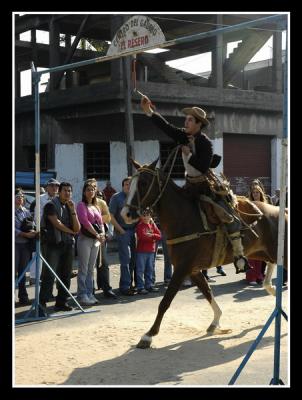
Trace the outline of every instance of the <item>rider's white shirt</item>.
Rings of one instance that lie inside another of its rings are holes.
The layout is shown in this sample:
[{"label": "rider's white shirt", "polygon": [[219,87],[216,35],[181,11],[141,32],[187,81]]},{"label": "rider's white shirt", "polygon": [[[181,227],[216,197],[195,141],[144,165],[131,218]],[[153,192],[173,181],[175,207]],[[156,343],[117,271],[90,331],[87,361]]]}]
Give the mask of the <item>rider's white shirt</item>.
[{"label": "rider's white shirt", "polygon": [[185,175],[189,175],[191,177],[197,177],[202,175],[202,173],[191,165],[188,162],[192,155],[193,153],[194,155],[196,151],[195,148],[195,144],[193,140],[192,142],[187,145],[191,148],[191,153],[188,155],[184,155],[186,154],[182,153],[182,157],[185,170]]}]

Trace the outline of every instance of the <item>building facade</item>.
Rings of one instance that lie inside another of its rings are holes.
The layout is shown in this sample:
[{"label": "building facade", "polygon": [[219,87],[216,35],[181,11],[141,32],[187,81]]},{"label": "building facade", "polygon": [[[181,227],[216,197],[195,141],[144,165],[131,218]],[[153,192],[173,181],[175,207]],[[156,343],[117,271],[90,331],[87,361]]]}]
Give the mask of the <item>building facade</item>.
[{"label": "building facade", "polygon": [[[273,193],[280,183],[281,144],[283,125],[283,87],[281,38],[282,29],[271,23],[257,29],[216,36],[183,45],[173,46],[170,51],[157,54],[141,53],[137,55],[136,70],[137,88],[148,96],[162,115],[177,126],[183,126],[184,117],[181,108],[195,105],[205,109],[211,123],[206,132],[212,140],[215,152],[223,156],[216,172],[223,172],[230,180],[235,194],[246,194],[249,182],[256,177],[262,180],[268,193]],[[79,201],[84,180],[94,176],[102,189],[108,179],[114,188],[120,191],[122,179],[132,172],[129,165],[129,155],[141,163],[150,163],[160,156],[160,163],[164,162],[171,147],[171,142],[140,110],[140,96],[134,92],[131,77],[132,58],[128,57],[108,62],[94,64],[61,74],[51,73],[47,92],[40,94],[41,112],[41,168],[45,171],[57,171],[57,179],[72,182],[74,189],[74,200]],[[106,44],[129,16],[117,15],[56,15],[27,16],[16,17],[15,26],[16,39],[15,62],[16,67],[15,78],[15,171],[34,169],[34,107],[33,96],[20,97],[20,72],[30,65],[30,60],[40,67],[50,67],[106,54]],[[160,25],[167,40],[216,28],[225,24],[238,24],[244,20],[238,15],[201,15],[185,15],[182,19],[190,21],[195,17],[195,24],[179,24],[180,15],[165,19],[164,15],[149,15]],[[200,53],[212,50],[212,71],[207,79],[179,71],[167,66],[166,61]],[[272,34],[274,39],[272,66],[259,73],[258,79],[253,75],[248,84],[242,79],[242,69]],[[98,43],[103,52],[76,49],[74,44],[84,38],[89,43]],[[37,44],[35,32],[38,28],[49,31],[50,45]],[[32,40],[28,45],[26,58],[22,52],[26,44],[17,38],[19,34],[28,30],[32,31]],[[228,41],[242,39],[240,46],[226,60],[225,49]],[[183,181],[183,173],[179,157],[172,176],[180,185]],[[60,47],[60,37],[64,33],[65,47]],[[264,16],[252,14],[249,19],[256,19]],[[70,39],[71,35],[76,36],[72,44]]]}]

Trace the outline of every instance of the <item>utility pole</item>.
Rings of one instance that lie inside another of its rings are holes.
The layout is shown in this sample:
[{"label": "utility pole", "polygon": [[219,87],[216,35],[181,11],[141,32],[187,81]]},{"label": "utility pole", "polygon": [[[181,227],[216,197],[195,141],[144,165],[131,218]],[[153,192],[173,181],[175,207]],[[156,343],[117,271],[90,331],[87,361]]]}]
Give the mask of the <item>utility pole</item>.
[{"label": "utility pole", "polygon": [[134,135],[133,116],[132,112],[131,91],[130,66],[130,57],[125,57],[122,59],[123,71],[123,88],[125,104],[125,132],[126,144],[127,166],[128,176],[132,176],[132,164],[129,158],[135,158],[134,151]]}]

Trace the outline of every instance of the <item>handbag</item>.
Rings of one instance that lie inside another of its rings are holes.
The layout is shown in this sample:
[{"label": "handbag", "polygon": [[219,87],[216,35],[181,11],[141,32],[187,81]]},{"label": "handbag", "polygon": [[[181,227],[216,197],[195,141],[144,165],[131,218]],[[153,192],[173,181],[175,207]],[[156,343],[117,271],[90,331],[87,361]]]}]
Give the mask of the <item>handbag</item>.
[{"label": "handbag", "polygon": [[[36,229],[35,223],[33,217],[27,217],[23,219],[21,223],[20,229],[22,232],[26,232],[35,231]],[[31,238],[29,239],[28,240],[27,245],[31,253],[35,251],[36,249],[36,238]]]},{"label": "handbag", "polygon": [[[95,235],[93,234],[89,231],[82,225],[81,226],[81,233],[85,236],[91,238],[96,239]],[[93,223],[91,224],[95,230],[98,234],[103,233],[102,227],[97,223]]]}]

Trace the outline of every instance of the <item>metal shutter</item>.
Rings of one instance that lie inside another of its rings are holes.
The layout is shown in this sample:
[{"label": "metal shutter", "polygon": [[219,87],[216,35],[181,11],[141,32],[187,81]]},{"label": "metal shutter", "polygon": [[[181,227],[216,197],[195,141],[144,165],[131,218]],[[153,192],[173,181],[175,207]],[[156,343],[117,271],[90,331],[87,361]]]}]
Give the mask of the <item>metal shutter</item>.
[{"label": "metal shutter", "polygon": [[263,135],[231,134],[225,133],[223,137],[223,165],[224,173],[231,183],[232,188],[235,194],[242,195],[246,195],[251,181],[256,178],[260,179],[263,184],[267,194],[271,194],[271,137]]}]

